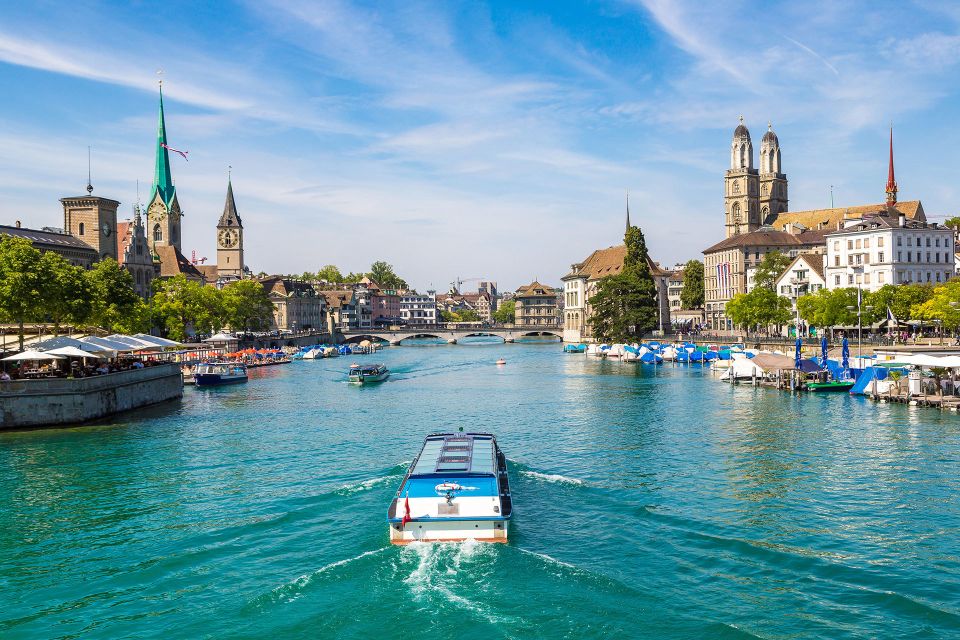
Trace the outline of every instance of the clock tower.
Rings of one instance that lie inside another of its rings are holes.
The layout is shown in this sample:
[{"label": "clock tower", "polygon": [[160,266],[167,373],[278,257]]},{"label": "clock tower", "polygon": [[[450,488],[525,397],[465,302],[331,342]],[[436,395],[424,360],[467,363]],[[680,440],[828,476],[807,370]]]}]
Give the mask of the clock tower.
[{"label": "clock tower", "polygon": [[228,179],[228,187],[224,209],[217,226],[217,270],[219,278],[238,279],[243,277],[244,267],[243,230],[242,223],[237,211],[232,188],[232,180]]}]

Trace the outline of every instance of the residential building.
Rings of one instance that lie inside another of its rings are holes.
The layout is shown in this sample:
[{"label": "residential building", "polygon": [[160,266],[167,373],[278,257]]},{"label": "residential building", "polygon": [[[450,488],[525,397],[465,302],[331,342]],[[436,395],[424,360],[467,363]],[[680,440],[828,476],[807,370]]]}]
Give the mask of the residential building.
[{"label": "residential building", "polygon": [[414,326],[436,326],[438,318],[436,295],[434,291],[429,291],[425,294],[419,294],[414,291],[407,291],[400,296],[400,316],[407,325]]},{"label": "residential building", "polygon": [[497,282],[491,281],[480,281],[478,284],[478,292],[484,292],[488,294],[490,300],[491,312],[495,312],[498,307],[498,293]]},{"label": "residential building", "polygon": [[369,294],[370,321],[372,326],[396,324],[401,320],[401,296],[399,291],[395,289],[386,289],[365,276],[360,284],[368,290]]},{"label": "residential building", "polygon": [[359,328],[356,293],[351,289],[345,290],[331,290],[317,292],[326,299],[327,313],[327,329],[332,335],[336,330],[343,331]]},{"label": "residential building", "polygon": [[926,283],[944,283],[956,274],[953,229],[934,223],[928,223],[890,212],[884,207],[872,215],[867,215],[858,220],[846,221],[842,229],[827,234],[827,251],[825,272],[828,289],[856,286],[873,291],[887,284]]},{"label": "residential building", "polygon": [[353,286],[356,303],[357,328],[366,329],[372,328],[373,325],[372,318],[373,311],[372,306],[372,293],[373,283],[366,276],[361,282]]},{"label": "residential building", "polygon": [[824,255],[817,253],[801,253],[796,256],[774,283],[776,293],[781,296],[789,298],[795,314],[797,310],[797,299],[801,296],[815,293],[823,289],[827,288],[824,273]]},{"label": "residential building", "polygon": [[493,301],[490,294],[485,291],[479,291],[475,293],[462,294],[461,297],[466,304],[475,311],[483,322],[492,322]]},{"label": "residential building", "polygon": [[515,298],[515,324],[521,326],[531,326],[556,327],[560,325],[557,307],[556,293],[555,289],[535,281],[517,290]]},{"label": "residential building", "polygon": [[325,297],[318,294],[311,284],[304,281],[276,276],[259,279],[274,306],[274,323],[271,329],[296,332],[304,330],[327,329],[327,303]]}]

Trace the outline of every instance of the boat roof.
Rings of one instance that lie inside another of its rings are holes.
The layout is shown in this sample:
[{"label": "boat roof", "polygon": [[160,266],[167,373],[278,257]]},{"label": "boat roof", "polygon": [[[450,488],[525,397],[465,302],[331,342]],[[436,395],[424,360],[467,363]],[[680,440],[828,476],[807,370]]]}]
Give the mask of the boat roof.
[{"label": "boat roof", "polygon": [[452,474],[470,475],[475,474],[496,475],[496,443],[492,434],[482,433],[441,433],[431,435],[426,438],[423,448],[410,474],[410,477],[438,475],[450,476]]},{"label": "boat roof", "polygon": [[375,371],[386,367],[382,364],[365,364],[363,365],[351,365],[351,372],[366,372]]}]

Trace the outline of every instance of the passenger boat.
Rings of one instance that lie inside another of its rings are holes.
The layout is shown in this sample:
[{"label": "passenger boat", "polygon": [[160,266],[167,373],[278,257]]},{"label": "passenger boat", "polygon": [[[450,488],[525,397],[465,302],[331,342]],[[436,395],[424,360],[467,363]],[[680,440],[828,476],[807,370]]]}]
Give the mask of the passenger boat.
[{"label": "passenger boat", "polygon": [[506,542],[512,511],[512,503],[505,457],[492,434],[486,433],[437,433],[426,437],[422,450],[411,465],[390,506],[387,515],[391,544],[406,544],[413,542],[460,542],[468,540],[487,542]]},{"label": "passenger boat", "polygon": [[248,380],[247,367],[241,363],[216,362],[198,364],[194,374],[195,385],[200,386],[215,386],[245,382]]},{"label": "passenger boat", "polygon": [[813,392],[838,392],[849,391],[854,385],[856,381],[850,380],[833,380],[825,382],[809,382],[805,385],[807,390]]},{"label": "passenger boat", "polygon": [[389,377],[390,373],[389,369],[383,364],[362,365],[356,364],[352,364],[348,374],[348,381],[352,383],[365,384],[384,381]]}]

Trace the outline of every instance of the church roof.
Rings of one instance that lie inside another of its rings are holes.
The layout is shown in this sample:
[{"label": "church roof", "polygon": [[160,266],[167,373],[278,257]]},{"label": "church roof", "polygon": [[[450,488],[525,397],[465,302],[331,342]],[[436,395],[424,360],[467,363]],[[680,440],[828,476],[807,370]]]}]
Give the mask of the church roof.
[{"label": "church roof", "polygon": [[156,245],[154,249],[160,259],[160,277],[164,278],[173,277],[182,273],[189,279],[203,280],[204,276],[184,255],[173,246],[169,245]]},{"label": "church roof", "polygon": [[[781,230],[785,224],[801,224],[809,229],[827,228],[835,230],[844,219],[859,218],[871,214],[884,213],[889,210],[885,203],[877,204],[802,211],[784,212],[780,213],[770,222],[770,226]],[[908,218],[920,221],[927,221],[920,200],[896,203],[892,211],[893,215],[903,214]]]},{"label": "church roof", "polygon": [[232,188],[232,181],[228,179],[228,186],[224,208],[222,215],[218,223],[218,227],[238,227],[242,228],[242,222],[238,214]]},{"label": "church roof", "polygon": [[168,153],[163,104],[161,89],[159,107],[158,128],[155,163],[155,174],[154,181],[148,202],[153,202],[158,193],[168,209],[172,206],[175,195],[175,187],[173,182]]}]

